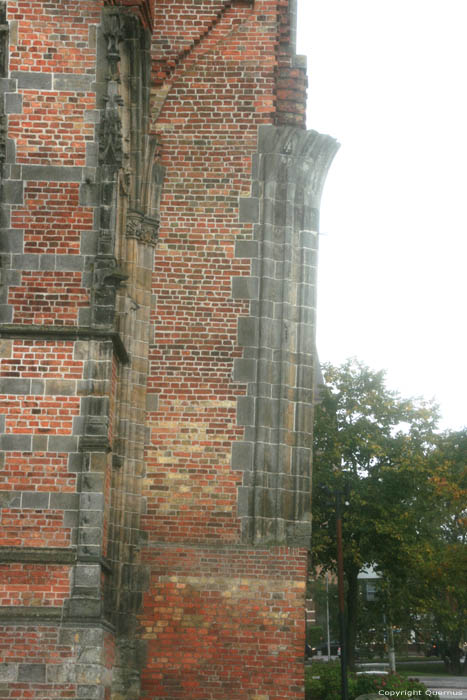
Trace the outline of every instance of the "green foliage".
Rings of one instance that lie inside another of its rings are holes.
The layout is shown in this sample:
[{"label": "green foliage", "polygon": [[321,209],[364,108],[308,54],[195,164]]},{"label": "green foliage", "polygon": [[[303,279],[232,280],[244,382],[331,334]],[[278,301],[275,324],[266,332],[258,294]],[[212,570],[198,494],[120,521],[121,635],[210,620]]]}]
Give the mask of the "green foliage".
[{"label": "green foliage", "polygon": [[[354,673],[348,673],[348,694],[349,700],[354,700],[363,694],[376,693],[383,691],[382,697],[387,694],[388,698],[391,691],[399,691],[399,697],[431,697],[424,685],[415,680],[406,678],[397,674],[389,675],[362,675],[358,676]],[[305,700],[338,700],[341,696],[341,671],[339,662],[331,662],[329,663],[316,663],[306,668],[305,683],[306,693]]]},{"label": "green foliage", "polygon": [[359,601],[357,577],[364,564],[375,563],[384,574],[385,587],[380,596],[380,617],[384,613],[394,624],[397,610],[401,622],[406,621],[410,602],[409,574],[415,563],[424,557],[426,542],[432,531],[429,515],[430,478],[432,470],[428,457],[435,451],[437,415],[436,406],[421,400],[406,400],[386,388],[384,372],[374,372],[355,360],[350,360],[340,367],[324,366],[325,387],[322,392],[322,401],[316,412],[314,453],[313,542],[314,564],[320,569],[335,571],[336,553],[335,535],[336,527],[335,493],[340,492],[343,501],[348,490],[348,504],[343,509],[344,564],[347,586],[348,642],[349,656],[351,664],[356,638]]},{"label": "green foliage", "polygon": [[307,640],[309,645],[313,647],[320,645],[324,641],[325,633],[323,627],[319,626],[309,626],[307,629]]},{"label": "green foliage", "polygon": [[322,401],[316,410],[314,473],[314,539],[313,548],[316,563],[326,568],[333,568],[335,557],[335,504],[329,493],[350,488],[349,506],[345,508],[345,547],[346,569],[353,567],[360,570],[363,565],[376,561],[381,569],[387,564],[394,570],[397,563],[401,575],[420,542],[420,512],[415,508],[430,472],[426,457],[435,447],[436,407],[421,400],[404,400],[385,387],[384,372],[374,372],[355,360],[350,360],[340,367],[324,366],[325,385],[322,394]]}]

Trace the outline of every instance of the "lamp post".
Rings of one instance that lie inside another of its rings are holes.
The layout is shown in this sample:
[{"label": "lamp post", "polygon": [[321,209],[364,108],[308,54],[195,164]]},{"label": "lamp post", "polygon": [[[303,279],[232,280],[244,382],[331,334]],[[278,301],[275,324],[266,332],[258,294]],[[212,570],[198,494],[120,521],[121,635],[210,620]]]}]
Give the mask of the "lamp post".
[{"label": "lamp post", "polygon": [[347,650],[345,628],[345,609],[344,586],[343,542],[342,539],[342,523],[341,500],[341,491],[335,491],[336,501],[336,530],[337,552],[338,594],[338,603],[339,611],[338,615],[340,635],[341,659],[341,696],[342,700],[348,700],[347,662]]}]

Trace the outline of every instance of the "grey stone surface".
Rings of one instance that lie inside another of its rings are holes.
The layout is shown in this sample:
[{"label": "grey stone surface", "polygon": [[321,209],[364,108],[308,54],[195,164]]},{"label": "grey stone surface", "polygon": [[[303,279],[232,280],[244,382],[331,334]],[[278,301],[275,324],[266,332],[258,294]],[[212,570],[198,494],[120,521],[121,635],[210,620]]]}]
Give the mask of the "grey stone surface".
[{"label": "grey stone surface", "polygon": [[48,444],[48,435],[32,435],[32,446],[33,452],[46,452]]},{"label": "grey stone surface", "polygon": [[22,230],[8,229],[0,230],[0,249],[4,252],[18,253],[22,253],[23,249],[23,245],[24,233]]},{"label": "grey stone surface", "polygon": [[22,165],[22,171],[23,179],[30,181],[76,182],[81,182],[83,169],[79,166],[58,166],[52,165],[48,166],[38,165]]},{"label": "grey stone surface", "polygon": [[253,223],[258,222],[259,218],[259,199],[253,197],[249,198],[241,197],[239,199],[239,221],[242,223]]},{"label": "grey stone surface", "polygon": [[237,240],[235,244],[235,256],[241,258],[253,258],[258,256],[259,252],[259,247],[257,241],[242,240]]},{"label": "grey stone surface", "polygon": [[13,394],[27,395],[31,393],[31,380],[17,377],[2,377],[0,380],[0,394],[14,395]]},{"label": "grey stone surface", "polygon": [[146,410],[150,412],[155,412],[158,410],[159,402],[159,395],[154,393],[147,393],[146,396]]},{"label": "grey stone surface", "polygon": [[87,493],[80,493],[80,508],[83,510],[102,510],[104,506],[104,497],[102,494],[89,492]]},{"label": "grey stone surface", "polygon": [[84,268],[84,258],[80,255],[75,255],[64,254],[60,255],[56,255],[55,258],[56,264],[55,266],[57,270],[68,271],[82,271]]},{"label": "grey stone surface", "polygon": [[76,436],[60,436],[58,435],[54,436],[49,436],[48,450],[54,452],[59,452],[63,453],[70,452],[77,452],[78,442]]},{"label": "grey stone surface", "polygon": [[251,426],[255,424],[255,401],[253,397],[240,397],[237,401],[237,424],[241,426]]},{"label": "grey stone surface", "polygon": [[233,381],[236,382],[250,382],[255,381],[256,377],[256,368],[257,362],[253,359],[246,359],[238,358],[234,360]]},{"label": "grey stone surface", "polygon": [[50,90],[52,87],[52,74],[48,73],[21,71],[11,71],[11,77],[17,80],[18,89]]},{"label": "grey stone surface", "polygon": [[45,394],[51,396],[49,395],[58,396],[71,396],[75,395],[76,391],[76,381],[72,380],[54,379],[45,379]]},{"label": "grey stone surface", "polygon": [[[308,546],[310,533],[310,451],[313,415],[314,383],[313,365],[314,345],[314,319],[317,234],[311,227],[317,225],[319,202],[326,173],[337,147],[332,139],[291,127],[266,126],[259,129],[258,153],[253,159],[252,198],[240,200],[240,221],[253,224],[254,241],[237,241],[235,256],[252,258],[252,280],[258,280],[258,286],[252,287],[245,277],[232,280],[232,298],[250,299],[250,316],[238,320],[238,342],[244,349],[243,358],[235,360],[233,380],[248,382],[248,395],[237,399],[237,422],[245,427],[245,438],[232,451],[232,466],[239,468],[251,454],[251,478],[245,479],[239,494],[239,513],[243,521],[242,530],[253,542],[282,543]],[[251,440],[252,449],[242,447]]]},{"label": "grey stone surface", "polygon": [[0,323],[11,323],[13,316],[13,308],[11,305],[5,304],[0,304]]},{"label": "grey stone surface", "polygon": [[21,504],[23,509],[45,509],[49,508],[50,493],[45,492],[23,492]]},{"label": "grey stone surface", "polygon": [[0,491],[0,508],[17,508],[21,507],[21,492],[9,491]]},{"label": "grey stone surface", "polygon": [[22,101],[22,95],[15,93],[5,93],[5,114],[21,114],[23,110]]},{"label": "grey stone surface", "polygon": [[57,73],[53,75],[53,90],[71,92],[87,92],[91,91],[94,79],[94,75],[71,73]]},{"label": "grey stone surface", "polygon": [[41,256],[36,254],[13,254],[12,257],[12,267],[19,270],[39,270],[40,260]]},{"label": "grey stone surface", "polygon": [[101,573],[101,566],[98,564],[77,564],[74,571],[74,585],[84,587],[98,587],[100,583]]},{"label": "grey stone surface", "polygon": [[5,180],[2,186],[1,201],[6,204],[23,204],[23,192],[24,186],[22,180]]},{"label": "grey stone surface", "polygon": [[239,276],[232,277],[232,295],[233,299],[257,299],[259,292],[259,282],[258,278]]},{"label": "grey stone surface", "polygon": [[100,492],[103,490],[105,475],[102,473],[89,472],[91,473],[83,473],[81,481],[81,486],[82,492]]},{"label": "grey stone surface", "polygon": [[50,508],[54,509],[63,510],[76,510],[79,506],[79,494],[73,493],[68,493],[52,492],[50,495]]},{"label": "grey stone surface", "polygon": [[47,665],[46,674],[46,682],[52,684],[69,684],[75,682],[76,678],[75,663],[54,663]]},{"label": "grey stone surface", "polygon": [[253,465],[254,447],[254,443],[250,442],[235,442],[232,446],[232,450],[231,463],[232,469],[237,469],[242,470],[251,469]]},{"label": "grey stone surface", "polygon": [[4,663],[0,663],[0,683],[4,683],[13,682],[17,681],[18,671],[18,663],[10,663],[6,662]]},{"label": "grey stone surface", "polygon": [[39,683],[44,683],[46,678],[46,664],[26,663],[24,664],[18,664],[18,682]]},{"label": "grey stone surface", "polygon": [[259,326],[257,318],[243,316],[238,318],[238,342],[240,346],[257,346],[258,342],[258,332]]},{"label": "grey stone surface", "polygon": [[32,435],[5,434],[0,436],[0,449],[6,451],[21,451],[30,452],[32,444]]},{"label": "grey stone surface", "polygon": [[45,381],[41,379],[31,379],[31,386],[30,393],[33,395],[42,395],[44,394],[45,386]]}]

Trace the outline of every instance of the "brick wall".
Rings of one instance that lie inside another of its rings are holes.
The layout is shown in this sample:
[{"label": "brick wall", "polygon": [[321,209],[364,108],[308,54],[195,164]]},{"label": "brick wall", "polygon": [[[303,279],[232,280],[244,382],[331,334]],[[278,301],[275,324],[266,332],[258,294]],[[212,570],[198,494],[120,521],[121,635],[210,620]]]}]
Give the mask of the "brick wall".
[{"label": "brick wall", "polygon": [[144,612],[141,618],[141,636],[147,643],[147,662],[142,681],[142,698],[228,698],[234,700],[263,697],[273,700],[303,697],[303,651],[304,647],[303,600],[307,562],[306,551],[285,549],[254,550],[239,546],[226,549],[211,547],[182,547],[161,546],[146,553],[145,560],[152,570],[152,585],[144,596]]},{"label": "brick wall", "polygon": [[6,698],[152,699],[271,700],[303,698],[304,602],[310,523],[310,453],[314,360],[314,297],[318,209],[322,183],[336,146],[328,139],[304,131],[306,80],[304,61],[294,54],[295,0],[33,0],[0,2],[0,509],[0,685]]},{"label": "brick wall", "polygon": [[[287,127],[304,127],[306,84],[305,67],[294,51],[294,8],[287,2],[256,1],[208,2],[165,0],[156,4],[152,57],[151,129],[157,135],[165,176],[160,206],[161,224],[154,268],[152,324],[156,332],[149,356],[145,497],[147,506],[141,522],[146,540],[142,555],[148,584],[142,586],[142,611],[138,617],[147,660],[142,679],[142,698],[264,699],[303,698],[304,600],[309,532],[311,408],[304,413],[299,406],[313,403],[313,299],[316,237],[299,233],[317,225],[316,212],[321,176],[317,171],[315,185],[306,184],[302,161],[310,173],[316,166],[312,147]],[[260,404],[249,396],[257,390],[260,396],[291,397],[286,414],[298,416],[295,428],[288,418],[276,428],[260,414]],[[272,129],[278,161],[285,164],[284,172],[274,165],[272,174],[264,176],[258,137],[264,129]],[[302,347],[283,340],[286,359],[269,339],[288,330],[294,339],[301,332]],[[259,466],[267,451],[281,454],[279,468]],[[332,156],[322,151],[323,174]],[[311,364],[302,370],[297,352]],[[283,254],[296,269],[287,272]],[[288,225],[297,233],[283,238]],[[295,303],[299,319],[288,311]]]}]

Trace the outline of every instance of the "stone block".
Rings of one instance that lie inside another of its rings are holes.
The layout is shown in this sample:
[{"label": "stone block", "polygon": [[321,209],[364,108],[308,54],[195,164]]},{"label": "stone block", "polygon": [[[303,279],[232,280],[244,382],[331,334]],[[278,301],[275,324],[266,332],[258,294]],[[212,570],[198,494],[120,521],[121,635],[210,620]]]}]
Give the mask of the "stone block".
[{"label": "stone block", "polygon": [[64,493],[52,492],[50,495],[50,508],[54,509],[63,510],[77,510],[79,505],[79,494],[73,493]]},{"label": "stone block", "polygon": [[43,72],[15,71],[11,71],[11,77],[17,80],[18,89],[48,90],[51,90],[52,86],[52,74]]},{"label": "stone block", "polygon": [[258,299],[259,291],[259,279],[252,277],[236,276],[232,278],[232,295],[233,299]]},{"label": "stone block", "polygon": [[250,346],[257,347],[258,343],[258,337],[259,323],[257,317],[247,316],[241,316],[238,320],[238,342],[240,346]]},{"label": "stone block", "polygon": [[253,467],[254,443],[250,442],[234,442],[232,446],[231,463],[232,469],[245,470],[251,469]]},{"label": "stone block", "polygon": [[13,318],[13,307],[10,305],[4,304],[0,304],[0,323],[11,323]]},{"label": "stone block", "polygon": [[29,683],[44,683],[46,679],[46,664],[26,663],[19,663],[18,666],[18,682]]},{"label": "stone block", "polygon": [[22,101],[23,103],[22,95],[18,93],[5,93],[5,114],[21,114],[23,110]]},{"label": "stone block", "polygon": [[82,167],[78,166],[64,166],[52,165],[48,166],[44,165],[23,165],[22,168],[23,179],[33,181],[71,182],[82,182]]},{"label": "stone block", "polygon": [[[106,690],[104,686],[98,685],[77,685],[76,698],[78,700],[104,700]],[[116,700],[120,700],[120,697],[116,696]]]},{"label": "stone block", "polygon": [[250,397],[239,397],[237,400],[237,425],[242,426],[251,426],[255,424],[255,403],[254,398]]},{"label": "stone block", "polygon": [[78,645],[81,647],[102,645],[104,640],[104,633],[102,629],[93,627],[61,627],[59,634],[59,641],[61,645],[69,646]]},{"label": "stone block", "polygon": [[252,197],[247,198],[243,197],[239,197],[239,223],[255,223],[259,221],[259,199]]},{"label": "stone block", "polygon": [[90,92],[92,84],[94,80],[94,76],[89,74],[67,73],[57,73],[53,75],[53,90],[72,92]]},{"label": "stone block", "polygon": [[22,230],[8,229],[0,230],[0,249],[2,252],[17,253],[23,253],[23,244],[24,234]]},{"label": "stone block", "polygon": [[26,270],[38,270],[40,263],[40,255],[34,254],[12,254],[12,268],[23,271]]},{"label": "stone block", "polygon": [[76,383],[74,380],[52,379],[46,379],[45,382],[45,394],[49,396],[73,396],[76,392]]},{"label": "stone block", "polygon": [[146,410],[149,412],[155,412],[158,410],[159,400],[159,395],[154,393],[147,393],[146,396]]},{"label": "stone block", "polygon": [[7,359],[11,358],[12,354],[13,341],[9,339],[6,339],[0,338],[0,358]]},{"label": "stone block", "polygon": [[234,382],[251,382],[255,381],[256,377],[256,368],[257,364],[254,359],[247,359],[237,358],[234,360],[233,379]]},{"label": "stone block", "polygon": [[23,182],[20,180],[8,180],[3,182],[2,188],[2,192],[1,201],[6,204],[23,204]]},{"label": "stone block", "polygon": [[0,683],[15,682],[17,681],[18,671],[18,663],[11,663],[5,662],[7,663],[0,663]]},{"label": "stone block", "polygon": [[239,258],[254,258],[258,257],[259,245],[257,241],[242,240],[238,240],[235,244],[235,256]]},{"label": "stone block", "polygon": [[31,379],[31,387],[30,391],[31,395],[43,395],[44,393],[45,388],[45,384],[44,380],[38,379]]},{"label": "stone block", "polygon": [[81,487],[83,492],[99,492],[103,491],[104,485],[105,474],[92,472],[93,473],[83,473],[81,479]]},{"label": "stone block", "polygon": [[56,452],[66,453],[67,452],[77,452],[77,437],[73,436],[55,436],[51,435],[49,438],[49,442],[48,447],[49,451]]},{"label": "stone block", "polygon": [[21,508],[21,492],[11,491],[0,491],[0,508]]},{"label": "stone block", "polygon": [[48,435],[33,435],[32,442],[32,450],[35,452],[43,452],[47,451],[48,443]]},{"label": "stone block", "polygon": [[21,504],[23,509],[33,509],[37,510],[50,508],[49,507],[50,494],[46,492],[23,492]]},{"label": "stone block", "polygon": [[79,255],[61,254],[63,255],[56,255],[56,269],[64,271],[82,271],[84,268],[84,260],[83,256]]},{"label": "stone block", "polygon": [[5,434],[0,436],[0,449],[5,451],[9,451],[30,452],[32,444],[32,436],[30,435]]},{"label": "stone block", "polygon": [[104,506],[104,496],[99,493],[88,492],[80,494],[80,506],[81,510],[102,510]]},{"label": "stone block", "polygon": [[75,664],[74,662],[67,663],[56,663],[47,665],[46,673],[47,683],[58,683],[63,684],[74,683],[76,679]]},{"label": "stone block", "polygon": [[4,395],[29,395],[31,391],[31,383],[30,379],[26,379],[18,377],[2,377],[0,380],[0,393]]}]

